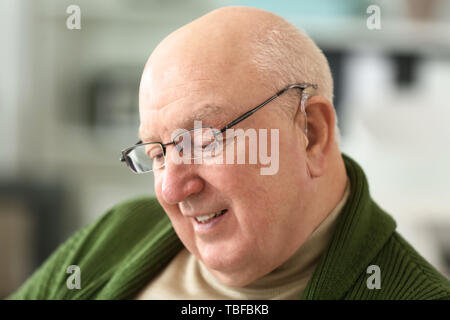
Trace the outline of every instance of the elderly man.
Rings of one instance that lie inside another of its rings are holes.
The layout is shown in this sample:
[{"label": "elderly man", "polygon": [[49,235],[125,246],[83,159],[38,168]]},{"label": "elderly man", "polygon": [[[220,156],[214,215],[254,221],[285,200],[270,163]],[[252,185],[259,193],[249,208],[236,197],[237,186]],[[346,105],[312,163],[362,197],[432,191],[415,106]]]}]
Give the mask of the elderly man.
[{"label": "elderly man", "polygon": [[[116,206],[97,221],[79,231],[60,247],[11,298],[70,299],[449,299],[450,282],[420,256],[395,230],[395,221],[371,200],[366,179],[361,168],[339,150],[336,115],[332,104],[333,84],[328,64],[320,49],[305,35],[276,15],[257,9],[241,7],[227,7],[212,12],[175,31],[162,41],[149,58],[143,73],[140,88],[140,141],[123,152],[123,160],[136,173],[153,172],[157,202],[151,198],[134,199]],[[69,286],[75,275],[66,274],[67,266],[76,266],[80,277],[77,288]],[[250,159],[254,150],[260,151],[258,160]],[[242,152],[247,152],[241,162],[237,161]],[[270,163],[266,160],[270,149]]]}]

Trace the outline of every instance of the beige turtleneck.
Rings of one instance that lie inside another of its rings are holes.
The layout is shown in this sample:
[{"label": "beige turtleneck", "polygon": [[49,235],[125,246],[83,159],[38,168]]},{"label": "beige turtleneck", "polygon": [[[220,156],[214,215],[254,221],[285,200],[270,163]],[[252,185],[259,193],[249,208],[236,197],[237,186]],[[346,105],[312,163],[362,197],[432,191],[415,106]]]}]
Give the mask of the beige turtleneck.
[{"label": "beige turtleneck", "polygon": [[200,261],[185,248],[180,251],[163,271],[150,282],[135,298],[139,300],[180,299],[204,300],[209,299],[253,299],[257,300],[268,299],[299,299],[303,292],[316,267],[320,257],[327,247],[332,236],[339,215],[348,198],[350,189],[348,180],[343,197],[337,205],[308,238],[302,246],[284,263],[273,271],[250,284],[241,288],[228,287],[219,282],[207,269],[204,264]]}]

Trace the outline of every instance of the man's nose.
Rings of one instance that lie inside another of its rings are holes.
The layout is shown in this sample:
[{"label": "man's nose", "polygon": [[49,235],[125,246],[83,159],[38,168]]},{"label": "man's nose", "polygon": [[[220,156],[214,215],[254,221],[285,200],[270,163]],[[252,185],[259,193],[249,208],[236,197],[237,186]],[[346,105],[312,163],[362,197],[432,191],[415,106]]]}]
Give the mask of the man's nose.
[{"label": "man's nose", "polygon": [[162,196],[165,202],[171,204],[176,204],[183,201],[190,196],[201,192],[204,187],[204,181],[200,178],[194,165],[190,164],[177,164],[167,158],[166,160],[165,167],[162,173],[162,184],[161,189]]}]

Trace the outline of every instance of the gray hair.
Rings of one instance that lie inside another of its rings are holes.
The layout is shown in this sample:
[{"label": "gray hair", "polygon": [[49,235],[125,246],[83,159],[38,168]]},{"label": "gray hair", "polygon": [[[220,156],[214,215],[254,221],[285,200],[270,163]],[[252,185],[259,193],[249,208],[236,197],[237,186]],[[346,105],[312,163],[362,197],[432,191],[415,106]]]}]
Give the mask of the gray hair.
[{"label": "gray hair", "polygon": [[[252,62],[256,68],[263,76],[267,78],[265,82],[270,84],[271,90],[279,90],[290,84],[302,82],[318,84],[317,94],[323,96],[333,104],[333,81],[328,61],[321,50],[308,36],[301,32],[292,25],[286,21],[283,20],[277,23],[271,24],[267,28],[262,27],[252,35]],[[335,131],[335,139],[338,145],[340,141],[340,134],[338,126],[338,120],[336,114]]]}]

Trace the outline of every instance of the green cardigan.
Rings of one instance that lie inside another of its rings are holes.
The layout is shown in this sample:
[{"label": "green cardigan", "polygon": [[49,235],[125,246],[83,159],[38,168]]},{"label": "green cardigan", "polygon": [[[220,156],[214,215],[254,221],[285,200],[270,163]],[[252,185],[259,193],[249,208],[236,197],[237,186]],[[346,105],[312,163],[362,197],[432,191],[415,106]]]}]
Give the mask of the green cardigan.
[{"label": "green cardigan", "polygon": [[[9,299],[131,299],[162,270],[183,247],[163,210],[154,198],[142,197],[119,204],[106,213],[95,222],[79,230],[59,247]],[[358,164],[348,157],[343,155],[351,187],[350,196],[342,212],[330,244],[321,258],[315,271],[300,299],[450,299],[450,282],[413,249],[395,230],[396,226],[394,220],[371,199],[366,178]],[[68,289],[66,282],[70,274],[66,273],[68,265],[78,265],[81,271],[81,289]],[[367,268],[372,264],[380,267],[381,289],[368,289],[367,282],[372,273],[368,273]]]}]

